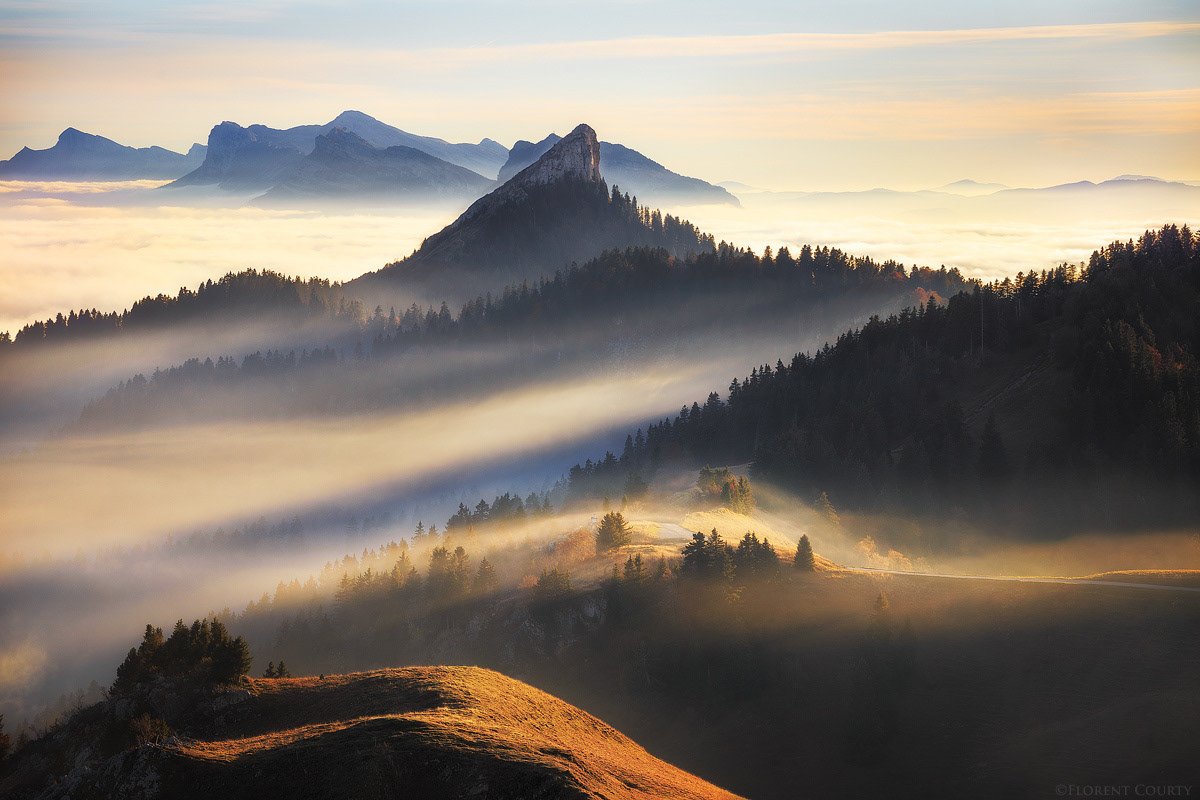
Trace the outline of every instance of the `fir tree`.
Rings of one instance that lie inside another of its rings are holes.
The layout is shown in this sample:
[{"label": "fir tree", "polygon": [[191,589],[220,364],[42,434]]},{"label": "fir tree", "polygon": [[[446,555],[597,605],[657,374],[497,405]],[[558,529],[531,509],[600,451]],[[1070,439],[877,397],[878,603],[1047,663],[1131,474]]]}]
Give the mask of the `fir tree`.
[{"label": "fir tree", "polygon": [[623,515],[618,511],[611,511],[605,514],[597,530],[596,537],[596,547],[598,552],[610,551],[630,544],[632,538],[631,531]]},{"label": "fir tree", "polygon": [[479,563],[474,582],[474,591],[478,594],[487,594],[492,592],[496,589],[498,582],[496,572],[494,567],[487,558],[482,558]]},{"label": "fir tree", "polygon": [[800,538],[794,558],[793,564],[796,569],[805,572],[813,572],[815,568],[815,562],[813,550],[807,534],[803,534]]}]

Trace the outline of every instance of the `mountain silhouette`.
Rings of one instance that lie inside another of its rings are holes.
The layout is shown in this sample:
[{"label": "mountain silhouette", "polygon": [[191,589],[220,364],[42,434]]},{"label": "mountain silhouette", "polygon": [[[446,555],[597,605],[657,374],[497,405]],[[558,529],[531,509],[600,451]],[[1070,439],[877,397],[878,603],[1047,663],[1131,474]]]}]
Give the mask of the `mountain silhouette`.
[{"label": "mountain silhouette", "polygon": [[403,289],[430,297],[457,301],[514,282],[533,280],[608,249],[640,245],[661,245],[681,254],[711,249],[712,243],[688,225],[640,210],[629,198],[610,192],[600,172],[600,147],[594,130],[583,123],[492,192],[474,202],[457,220],[429,238],[408,258],[351,282],[351,289]]},{"label": "mountain silhouette", "polygon": [[143,148],[125,146],[107,138],[68,127],[60,134],[55,145],[42,151],[24,147],[8,161],[0,161],[0,178],[34,180],[123,180],[176,178],[203,161],[207,148],[195,143],[186,155],[155,146]]},{"label": "mountain silhouette", "polygon": [[[650,204],[669,205],[673,203],[696,204],[724,204],[739,205],[737,198],[724,188],[699,179],[681,175],[668,169],[637,151],[620,144],[599,142],[600,171],[606,181]],[[538,142],[519,141],[514,144],[504,165],[499,171],[498,180],[505,182],[549,150],[561,139],[553,133]]]}]

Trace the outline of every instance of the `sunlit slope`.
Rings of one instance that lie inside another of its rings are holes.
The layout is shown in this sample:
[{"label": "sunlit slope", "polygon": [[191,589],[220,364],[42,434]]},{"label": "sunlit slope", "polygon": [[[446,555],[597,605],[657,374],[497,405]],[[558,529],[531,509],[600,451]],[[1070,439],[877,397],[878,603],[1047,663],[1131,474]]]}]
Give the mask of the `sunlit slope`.
[{"label": "sunlit slope", "polygon": [[161,797],[279,797],[730,798],[735,796],[652,756],[626,736],[587,713],[537,689],[489,670],[471,667],[410,667],[320,678],[250,679],[246,696],[213,720],[214,735],[171,744],[155,752]]}]

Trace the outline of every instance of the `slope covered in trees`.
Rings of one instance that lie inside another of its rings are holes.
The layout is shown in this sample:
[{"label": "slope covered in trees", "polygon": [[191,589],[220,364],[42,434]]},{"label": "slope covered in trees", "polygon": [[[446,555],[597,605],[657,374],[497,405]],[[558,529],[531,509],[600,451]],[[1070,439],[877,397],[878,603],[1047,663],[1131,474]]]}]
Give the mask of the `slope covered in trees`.
[{"label": "slope covered in trees", "polygon": [[680,255],[713,249],[712,237],[702,234],[690,223],[646,209],[614,185],[610,191],[599,171],[599,146],[594,129],[581,124],[539,158],[496,189],[473,203],[452,223],[426,239],[410,257],[350,282],[351,289],[367,297],[392,297],[398,293],[462,301],[486,289],[496,290],[509,283],[536,279],[612,248],[647,245],[661,247]]},{"label": "slope covered in trees", "polygon": [[[501,341],[519,360],[439,379],[440,392],[545,375],[552,370],[584,366],[619,352],[650,354],[669,349],[701,358],[733,345],[741,338],[780,338],[779,331],[805,326],[830,327],[845,318],[955,292],[967,284],[955,270],[919,268],[851,256],[835,249],[803,247],[795,258],[786,247],[761,255],[722,243],[712,252],[679,259],[660,247],[615,250],[541,280],[508,287],[498,296],[484,295],[467,302],[456,315],[444,304],[439,308],[376,309],[370,316],[339,298],[335,307],[345,333],[341,350],[321,345],[308,350],[255,352],[239,360],[229,356],[189,362],[131,378],[90,403],[82,414],[85,425],[197,418],[213,414],[223,406],[213,402],[214,392],[236,396],[253,392],[260,400],[232,404],[244,413],[278,414],[385,407],[430,392],[432,386],[407,380],[404,370],[379,369],[385,360],[455,346],[492,346]],[[274,403],[261,401],[263,390],[275,394]]]},{"label": "slope covered in trees", "polygon": [[[448,554],[445,539],[393,543],[330,567],[318,586],[288,584],[229,623],[301,675],[378,665],[465,661],[520,675],[615,723],[673,761],[752,797],[794,797],[799,773],[814,796],[885,796],[899,782],[922,786],[926,796],[1026,796],[1044,782],[1046,771],[1082,769],[1104,753],[1102,774],[1116,776],[1147,762],[1173,774],[1192,761],[1186,738],[1193,723],[1169,710],[1190,679],[1175,666],[1193,656],[1199,642],[1185,634],[1197,614],[1191,595],[1086,585],[1008,584],[1003,592],[988,582],[843,571],[802,548],[798,559],[786,543],[769,541],[750,531],[696,533],[680,546],[649,534],[645,518],[628,517],[637,534],[631,543],[605,550],[611,521],[545,539],[490,539]],[[1095,729],[1096,717],[1155,719],[1174,733],[1159,744],[1131,744],[1118,727]],[[1055,698],[1055,726],[1045,728],[1046,697]],[[1015,685],[997,678],[1022,668],[1024,677]],[[814,535],[832,535],[815,524]]]},{"label": "slope covered in trees", "polygon": [[869,322],[813,354],[799,353],[787,364],[763,365],[731,383],[725,397],[715,394],[638,434],[621,458],[581,466],[572,472],[573,494],[610,493],[632,474],[644,479],[660,465],[680,459],[694,463],[754,463],[755,474],[810,498],[825,490],[841,505],[859,509],[989,519],[1033,535],[1087,525],[1147,526],[1195,519],[1200,507],[1195,488],[1200,469],[1200,244],[1190,229],[1167,226],[1134,242],[1116,243],[1095,253],[1082,273],[1068,266],[1005,280]]},{"label": "slope covered in trees", "polygon": [[83,309],[25,325],[12,336],[7,332],[0,332],[0,355],[6,349],[3,344],[23,349],[50,344],[83,342],[135,332],[144,332],[192,323],[225,324],[260,321],[278,315],[286,315],[299,321],[323,319],[359,324],[364,317],[361,303],[346,298],[337,285],[325,279],[290,277],[268,270],[251,269],[207,281],[193,290],[183,286],[175,296],[162,294],[142,298],[122,312],[102,312],[95,309]]}]

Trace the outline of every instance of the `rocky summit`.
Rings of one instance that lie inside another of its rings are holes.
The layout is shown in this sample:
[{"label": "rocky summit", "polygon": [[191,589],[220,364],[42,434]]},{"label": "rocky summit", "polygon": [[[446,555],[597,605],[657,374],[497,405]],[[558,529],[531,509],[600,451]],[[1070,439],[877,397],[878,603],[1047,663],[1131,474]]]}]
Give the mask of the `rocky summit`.
[{"label": "rocky summit", "polygon": [[566,137],[560,140],[535,162],[515,175],[513,183],[526,185],[548,183],[567,178],[577,178],[584,181],[596,183],[603,182],[600,169],[600,147],[595,131],[586,124],[580,124]]}]

